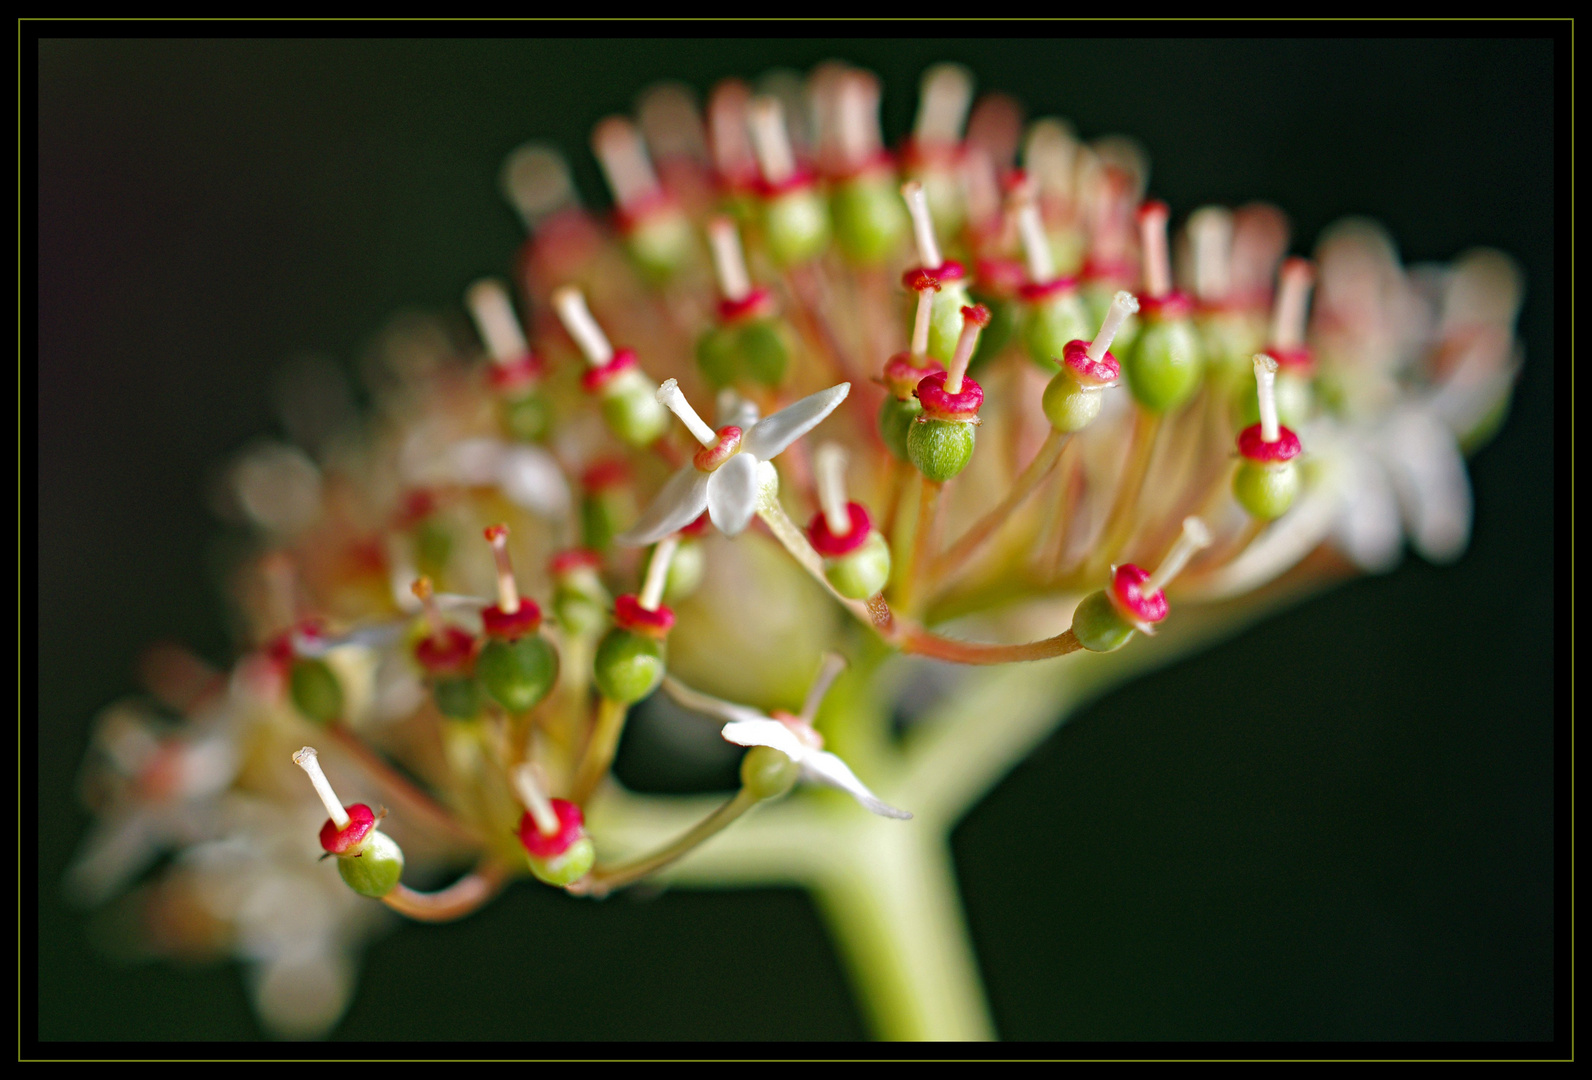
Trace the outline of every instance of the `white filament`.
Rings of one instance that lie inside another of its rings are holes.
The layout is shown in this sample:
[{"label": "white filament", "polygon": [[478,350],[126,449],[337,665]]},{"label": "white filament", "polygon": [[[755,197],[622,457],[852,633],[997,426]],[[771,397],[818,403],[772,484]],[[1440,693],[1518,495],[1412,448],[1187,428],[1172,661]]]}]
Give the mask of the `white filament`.
[{"label": "white filament", "polygon": [[1129,315],[1139,311],[1138,299],[1126,291],[1118,291],[1114,296],[1099,332],[1086,351],[1090,360],[1097,363],[1106,355],[1114,338]]},{"label": "white filament", "polygon": [[709,222],[708,231],[715,269],[721,291],[727,300],[737,302],[745,298],[751,291],[748,273],[737,230],[732,220],[727,217],[719,216]]},{"label": "white filament", "polygon": [[306,772],[316,792],[327,811],[328,815],[339,830],[346,828],[351,820],[335,793],[319,764],[317,751],[313,747],[305,746],[293,754],[293,761]]},{"label": "white filament", "polygon": [[795,160],[785,123],[783,106],[776,97],[761,96],[752,101],[749,120],[753,145],[763,177],[771,184],[778,184],[789,178],[795,171]]},{"label": "white filament", "polygon": [[835,136],[843,163],[848,167],[860,166],[873,156],[880,146],[877,113],[879,101],[879,88],[875,80],[861,73],[848,73],[839,80],[835,108]]},{"label": "white filament", "polygon": [[1275,381],[1278,365],[1273,358],[1265,354],[1256,354],[1253,358],[1253,365],[1257,382],[1257,390],[1262,441],[1269,444],[1277,442],[1280,436],[1280,427],[1277,412],[1275,389]]},{"label": "white filament", "polygon": [[547,794],[536,766],[530,762],[523,762],[511,772],[511,781],[522,802],[530,813],[538,831],[545,836],[555,836],[560,830],[559,820]]},{"label": "white filament", "polygon": [[478,331],[495,363],[502,364],[515,361],[529,352],[529,347],[515,314],[507,292],[498,280],[484,279],[470,286],[466,294],[466,303],[470,309]]},{"label": "white filament", "polygon": [[961,392],[964,377],[977,344],[977,340],[982,328],[978,323],[970,319],[965,318],[958,341],[944,384],[946,392],[953,395]]},{"label": "white filament", "polygon": [[919,291],[911,345],[911,355],[916,361],[924,357],[927,352],[934,292],[934,288],[926,288]]},{"label": "white filament", "polygon": [[1213,206],[1202,208],[1191,215],[1187,227],[1193,246],[1195,270],[1195,290],[1200,299],[1209,301],[1223,298],[1230,292],[1233,221],[1232,213],[1224,208]]},{"label": "white filament", "polygon": [[843,448],[836,443],[826,442],[817,447],[814,457],[814,472],[818,499],[830,532],[837,537],[847,536],[850,531],[850,517],[846,495],[846,472],[847,456]]},{"label": "white filament", "polygon": [[671,562],[679,543],[678,533],[669,535],[654,546],[641,593],[638,598],[639,605],[646,610],[655,612],[661,603]]},{"label": "white filament", "polygon": [[1018,225],[1030,278],[1037,284],[1047,283],[1054,279],[1055,271],[1052,253],[1043,226],[1037,202],[1030,196],[1021,203],[1018,210]]},{"label": "white filament", "polygon": [[607,180],[617,205],[623,208],[646,198],[658,189],[659,185],[640,133],[633,123],[622,117],[615,116],[606,119],[598,124],[592,135],[592,147]]},{"label": "white filament", "polygon": [[1171,291],[1170,263],[1167,242],[1167,213],[1158,206],[1140,213],[1141,242],[1143,253],[1146,291],[1151,298],[1161,298]]},{"label": "white filament", "polygon": [[1309,295],[1314,279],[1314,269],[1306,259],[1290,258],[1282,265],[1277,301],[1273,315],[1272,342],[1280,348],[1296,348],[1303,344]]},{"label": "white filament", "polygon": [[1042,191],[1064,199],[1070,199],[1074,193],[1078,143],[1069,125],[1059,119],[1047,118],[1035,122],[1030,129],[1023,153],[1024,164],[1027,171],[1037,179]]},{"label": "white filament", "polygon": [[972,98],[973,80],[967,69],[959,65],[946,63],[937,65],[925,72],[921,85],[921,99],[914,130],[915,140],[925,143],[955,143],[961,141],[963,129]]},{"label": "white filament", "polygon": [[552,303],[561,321],[591,366],[598,367],[608,363],[613,358],[613,348],[590,312],[580,290],[573,286],[565,286],[555,290],[552,296]]},{"label": "white filament", "polygon": [[504,194],[520,215],[527,229],[531,229],[546,215],[574,201],[574,190],[564,158],[553,148],[533,143],[516,148],[505,161],[500,176],[500,185]]},{"label": "white filament", "polygon": [[921,184],[915,181],[909,181],[900,188],[912,221],[916,245],[922,266],[931,270],[940,266],[942,262],[925,194]]},{"label": "white filament", "polygon": [[494,533],[490,541],[496,562],[497,574],[498,606],[503,613],[511,615],[517,613],[520,607],[520,600],[507,550],[507,530],[503,529]]},{"label": "white filament", "polygon": [[833,682],[847,668],[847,662],[844,656],[833,650],[824,654],[820,669],[809,689],[798,717],[810,724]]},{"label": "white filament", "polygon": [[1198,517],[1191,516],[1184,519],[1182,531],[1173,548],[1144,585],[1143,590],[1148,596],[1161,590],[1179,574],[1197,552],[1209,546],[1212,539],[1208,529]]},{"label": "white filament", "polygon": [[661,384],[656,393],[657,401],[672,411],[683,421],[696,439],[706,447],[716,446],[719,438],[712,428],[704,422],[679,389],[677,380],[671,378]]}]

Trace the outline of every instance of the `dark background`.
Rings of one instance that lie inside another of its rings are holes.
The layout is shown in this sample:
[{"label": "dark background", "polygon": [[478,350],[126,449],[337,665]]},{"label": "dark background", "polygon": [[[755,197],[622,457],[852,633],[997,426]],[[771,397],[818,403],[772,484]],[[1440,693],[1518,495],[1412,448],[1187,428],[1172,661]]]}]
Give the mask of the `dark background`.
[{"label": "dark background", "polygon": [[[1554,61],[1548,42],[691,41],[43,42],[39,54],[39,451],[38,1036],[43,1039],[256,1039],[237,967],[116,966],[88,944],[85,915],[61,901],[60,878],[88,822],[71,789],[95,711],[134,688],[133,662],[148,641],[170,636],[219,661],[229,656],[224,605],[205,566],[218,531],[201,495],[206,469],[251,438],[274,430],[270,377],[286,357],[311,350],[349,360],[394,309],[457,307],[465,283],[505,269],[521,234],[494,181],[504,152],[532,136],[564,146],[590,199],[600,198],[585,133],[656,78],[680,77],[704,92],[716,78],[843,57],[884,76],[887,136],[907,129],[925,65],[955,58],[1038,114],[1067,115],[1087,138],[1121,130],[1140,138],[1153,156],[1151,188],[1182,216],[1203,201],[1272,200],[1292,214],[1299,253],[1337,216],[1361,212],[1385,221],[1409,260],[1448,259],[1473,244],[1500,246],[1524,266],[1526,367],[1507,427],[1472,464],[1478,507],[1471,551],[1450,568],[1410,560],[1390,576],[1354,582],[1082,710],[971,814],[952,840],[996,1022],[1006,1039],[1545,1039],[1554,1035]],[[800,892],[687,892],[597,905],[522,886],[461,925],[404,928],[370,952],[339,1039],[853,1038],[864,1028],[814,909]]]}]

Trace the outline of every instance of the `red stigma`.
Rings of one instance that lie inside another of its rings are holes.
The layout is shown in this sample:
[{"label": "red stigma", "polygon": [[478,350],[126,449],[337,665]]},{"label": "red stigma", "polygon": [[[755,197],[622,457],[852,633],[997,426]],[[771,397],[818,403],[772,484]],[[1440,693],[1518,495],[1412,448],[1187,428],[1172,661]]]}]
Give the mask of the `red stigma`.
[{"label": "red stigma", "polygon": [[563,577],[583,569],[600,569],[602,559],[598,553],[588,549],[576,548],[560,552],[551,559],[549,565],[549,573],[556,578]]},{"label": "red stigma", "polygon": [[493,363],[490,367],[488,377],[491,387],[500,394],[509,395],[529,388],[539,382],[545,371],[545,363],[533,353],[527,353],[505,363]]},{"label": "red stigma", "polygon": [[1074,276],[1056,278],[1048,282],[1023,284],[1017,290],[1020,298],[1032,304],[1038,304],[1055,297],[1062,296],[1076,290],[1078,283],[1078,278]]},{"label": "red stigma", "polygon": [[929,290],[940,291],[942,286],[939,279],[927,268],[917,267],[906,271],[902,277],[903,286],[910,291],[921,293]]},{"label": "red stigma", "polygon": [[1250,461],[1263,464],[1277,464],[1289,461],[1301,453],[1302,447],[1297,435],[1289,428],[1279,425],[1279,438],[1274,442],[1263,441],[1261,424],[1256,423],[1244,429],[1237,438],[1238,450],[1243,457]]},{"label": "red stigma", "polygon": [[360,847],[376,826],[377,818],[369,806],[364,804],[354,804],[344,808],[351,821],[340,830],[330,818],[323,825],[319,834],[320,843],[324,850],[335,855],[345,855]]},{"label": "red stigma", "polygon": [[767,288],[756,288],[739,300],[724,299],[719,302],[718,313],[720,322],[727,325],[765,316],[772,313],[772,293]]},{"label": "red stigma", "polygon": [[1279,369],[1308,375],[1314,369],[1314,354],[1308,346],[1285,347],[1269,346],[1264,351],[1277,362]]},{"label": "red stigma", "polygon": [[952,395],[944,389],[946,373],[942,371],[926,376],[919,381],[915,393],[923,407],[924,415],[932,419],[951,420],[968,420],[976,417],[983,403],[984,395],[981,387],[976,381],[964,377],[961,392]]},{"label": "red stigma", "polygon": [[522,597],[518,609],[512,613],[506,613],[497,604],[482,610],[483,629],[490,636],[506,640],[513,640],[533,634],[539,629],[542,621],[542,613],[535,601]]},{"label": "red stigma", "polygon": [[716,469],[726,461],[739,449],[743,433],[741,428],[732,425],[718,429],[718,440],[713,446],[701,448],[693,457],[693,464],[699,471],[710,472]]},{"label": "red stigma", "polygon": [[628,465],[623,460],[610,458],[598,461],[587,468],[581,476],[581,485],[588,493],[594,493],[628,484],[631,478]]},{"label": "red stigma", "polygon": [[1167,321],[1191,317],[1196,304],[1190,294],[1175,289],[1160,297],[1139,296],[1140,316],[1149,321]]},{"label": "red stigma", "polygon": [[1143,590],[1151,575],[1146,571],[1134,564],[1126,564],[1117,568],[1107,593],[1113,604],[1129,621],[1140,624],[1153,624],[1166,619],[1169,609],[1163,589],[1147,594]]},{"label": "red stigma", "polygon": [[563,855],[569,847],[584,835],[583,814],[579,807],[564,799],[552,798],[550,802],[559,826],[557,831],[551,836],[542,833],[537,825],[534,816],[528,811],[521,816],[518,833],[520,842],[530,856],[538,859],[547,860]]},{"label": "red stigma", "polygon": [[815,515],[809,524],[808,533],[813,547],[821,555],[827,558],[841,557],[862,546],[867,540],[872,528],[870,517],[865,507],[855,502],[848,502],[849,530],[843,535],[838,536],[830,531],[827,517],[821,512]]},{"label": "red stigma", "polygon": [[970,306],[963,306],[960,311],[966,322],[970,322],[981,328],[987,327],[991,320],[992,314],[989,308],[981,303]]},{"label": "red stigma", "polygon": [[615,600],[614,617],[616,624],[621,628],[662,640],[672,628],[675,618],[673,611],[666,606],[660,605],[656,610],[649,610],[641,606],[636,594],[623,594]]},{"label": "red stigma", "polygon": [[476,642],[473,636],[458,627],[448,626],[440,634],[428,635],[415,645],[415,658],[431,675],[440,676],[460,674],[468,670],[474,656]]},{"label": "red stigma", "polygon": [[599,394],[615,378],[623,372],[636,366],[637,362],[636,352],[628,347],[616,351],[609,361],[599,366],[589,368],[582,376],[582,386],[588,393]]},{"label": "red stigma", "polygon": [[1120,364],[1109,350],[1099,361],[1093,360],[1088,354],[1089,343],[1076,339],[1067,343],[1064,349],[1063,362],[1079,384],[1085,387],[1100,387],[1116,382],[1120,376]]}]

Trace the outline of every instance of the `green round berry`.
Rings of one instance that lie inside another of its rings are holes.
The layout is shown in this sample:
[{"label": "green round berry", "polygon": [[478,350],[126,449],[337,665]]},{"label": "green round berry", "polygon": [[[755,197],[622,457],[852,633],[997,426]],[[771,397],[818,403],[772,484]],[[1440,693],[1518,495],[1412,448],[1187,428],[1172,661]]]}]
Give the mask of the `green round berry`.
[{"label": "green round berry", "polygon": [[616,380],[600,397],[600,410],[610,429],[623,441],[635,447],[649,446],[665,433],[670,417],[668,410],[657,401],[654,388],[638,373],[635,379]]},{"label": "green round berry", "polygon": [[451,532],[440,522],[434,518],[425,520],[416,527],[414,533],[414,548],[417,571],[421,574],[434,579],[441,578],[450,558],[453,540]]},{"label": "green round berry", "polygon": [[969,461],[974,448],[975,438],[974,424],[964,422],[921,418],[910,425],[907,437],[908,456],[914,466],[928,479],[941,482],[947,481],[959,474]]},{"label": "green round berry", "polygon": [[1104,591],[1097,591],[1086,596],[1076,609],[1073,617],[1072,630],[1085,649],[1096,652],[1110,652],[1123,646],[1134,635],[1135,627],[1125,619],[1111,602]]},{"label": "green round berry", "polygon": [[533,875],[545,883],[557,887],[564,887],[582,878],[589,872],[595,861],[595,849],[590,837],[582,836],[572,842],[562,854],[551,859],[544,859],[527,855],[528,862]]},{"label": "green round berry", "polygon": [[914,398],[903,401],[888,395],[882,404],[878,416],[878,425],[881,438],[889,452],[900,461],[908,460],[907,440],[908,432],[921,412],[921,404]]},{"label": "green round berry", "polygon": [[747,378],[758,384],[773,387],[783,382],[789,367],[791,351],[788,332],[779,319],[761,319],[746,323],[740,329],[738,344],[742,367]]},{"label": "green round berry", "polygon": [[570,636],[582,636],[595,633],[606,623],[609,604],[606,597],[595,597],[579,590],[571,588],[559,588],[555,592],[551,609],[561,628]]},{"label": "green round berry", "polygon": [[689,596],[701,585],[705,572],[705,558],[702,544],[699,540],[683,538],[676,549],[669,566],[664,587],[663,598],[666,603],[672,603]]},{"label": "green round berry", "polygon": [[626,248],[644,278],[651,284],[662,284],[676,274],[692,257],[695,242],[690,221],[682,214],[674,212],[651,214],[637,225],[626,237]]},{"label": "green round berry", "polygon": [[928,355],[948,366],[951,361],[963,327],[962,307],[971,305],[972,301],[964,284],[959,281],[944,284],[939,292],[935,293],[931,306]]},{"label": "green round berry", "polygon": [[975,303],[981,303],[989,309],[991,314],[990,322],[981,332],[969,364],[968,372],[975,372],[998,356],[1017,332],[1022,319],[1021,306],[1015,302],[987,296],[973,296]]},{"label": "green round berry", "polygon": [[715,388],[731,385],[735,382],[740,372],[740,354],[737,327],[733,326],[716,325],[708,330],[698,341],[696,349],[696,360],[704,379]]},{"label": "green round berry", "polygon": [[550,412],[546,399],[539,393],[534,392],[521,397],[500,401],[499,414],[504,430],[514,439],[529,442],[537,441],[545,435],[549,424]]},{"label": "green round berry", "polygon": [[[1282,371],[1277,373],[1274,383],[1275,397],[1279,422],[1285,426],[1296,429],[1308,420],[1312,412],[1313,394],[1310,380],[1295,372]],[[1245,385],[1241,384],[1237,398],[1238,410],[1241,421],[1240,430],[1260,421],[1258,396],[1252,374]]]},{"label": "green round berry", "polygon": [[879,592],[890,578],[891,556],[888,544],[878,531],[874,529],[860,547],[839,557],[825,560],[824,569],[825,577],[840,595],[852,599],[865,599]]},{"label": "green round berry", "polygon": [[628,705],[647,696],[661,683],[666,667],[664,642],[620,627],[613,627],[600,641],[594,660],[594,677],[597,687],[606,698]]},{"label": "green round berry", "polygon": [[443,715],[460,720],[470,720],[478,716],[481,709],[480,693],[476,681],[469,677],[447,677],[435,679],[432,686],[432,694],[438,709]]},{"label": "green round berry", "polygon": [[806,262],[822,253],[829,240],[830,228],[828,209],[814,187],[804,187],[778,195],[768,201],[763,213],[763,234],[770,255],[779,266],[791,266]]},{"label": "green round berry", "polygon": [[324,660],[299,658],[293,663],[290,673],[290,696],[297,710],[307,719],[320,724],[327,724],[341,718],[344,707],[344,694],[336,674]]},{"label": "green round berry", "polygon": [[512,641],[492,640],[483,647],[476,661],[476,675],[485,691],[509,712],[515,714],[527,712],[546,696],[557,680],[559,667],[558,655],[546,640],[534,634]]},{"label": "green round berry", "polygon": [[1183,318],[1148,323],[1139,336],[1122,367],[1134,397],[1147,409],[1157,412],[1169,411],[1183,404],[1197,388],[1202,371],[1202,358],[1198,334],[1191,321]]},{"label": "green round berry", "polygon": [[1054,429],[1060,432],[1075,432],[1085,429],[1097,416],[1101,408],[1103,389],[1086,389],[1079,384],[1069,371],[1061,370],[1049,381],[1042,395],[1042,409]]},{"label": "green round berry", "polygon": [[875,176],[844,181],[835,189],[831,203],[835,237],[844,257],[855,265],[874,265],[883,261],[897,250],[908,230],[910,223],[892,175],[886,178]]},{"label": "green round berry", "polygon": [[1033,362],[1048,371],[1058,371],[1066,344],[1073,340],[1090,340],[1093,335],[1085,303],[1075,290],[1049,298],[1036,305],[1029,313],[1023,336],[1028,355]]},{"label": "green round berry", "polygon": [[1234,477],[1234,494],[1240,504],[1252,517],[1262,521],[1269,521],[1279,517],[1288,510],[1297,494],[1299,486],[1298,469],[1293,461],[1273,464],[1261,463],[1245,460],[1239,465]]},{"label": "green round berry", "polygon": [[798,764],[781,751],[765,746],[753,746],[743,757],[740,767],[741,784],[746,791],[759,800],[774,798],[787,793],[796,783],[800,772]]},{"label": "green round berry", "polygon": [[404,855],[398,844],[381,831],[373,831],[367,835],[365,845],[358,855],[337,857],[339,873],[347,885],[361,895],[373,898],[383,898],[397,885],[404,866]]}]

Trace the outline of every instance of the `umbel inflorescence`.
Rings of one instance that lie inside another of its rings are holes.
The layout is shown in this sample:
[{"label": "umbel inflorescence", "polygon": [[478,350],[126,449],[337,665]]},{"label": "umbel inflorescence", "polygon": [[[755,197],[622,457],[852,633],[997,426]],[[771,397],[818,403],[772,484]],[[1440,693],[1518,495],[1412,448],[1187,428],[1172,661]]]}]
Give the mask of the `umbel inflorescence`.
[{"label": "umbel inflorescence", "polygon": [[[112,706],[99,722],[85,789],[98,818],[69,882],[85,902],[108,901],[169,853],[169,863],[125,898],[155,952],[240,957],[265,1025],[287,1036],[324,1033],[351,1000],[355,952],[391,912],[426,922],[464,917],[521,877],[596,899],[646,878],[720,884],[797,883],[817,891],[880,1035],[971,1038],[990,1033],[945,864],[944,834],[1048,721],[1042,690],[1068,665],[1115,665],[1161,627],[1265,605],[1353,569],[1387,569],[1409,542],[1434,560],[1455,557],[1467,541],[1471,499],[1462,455],[1496,429],[1520,360],[1513,330],[1522,285],[1507,256],[1475,250],[1447,266],[1404,269],[1386,235],[1362,220],[1331,228],[1309,260],[1291,255],[1286,217],[1268,205],[1196,208],[1174,234],[1170,207],[1147,197],[1148,160],[1130,139],[1083,141],[1059,119],[1028,124],[1008,97],[973,98],[969,75],[951,64],[926,72],[912,136],[890,152],[879,133],[880,86],[870,74],[831,63],[785,95],[757,96],[735,79],[713,88],[704,116],[684,88],[663,85],[592,133],[615,206],[607,219],[581,206],[557,151],[531,143],[508,156],[502,185],[529,232],[511,275],[463,290],[473,339],[414,324],[387,339],[381,389],[368,419],[310,455],[283,445],[246,456],[231,472],[231,495],[259,537],[234,579],[249,639],[230,673],[167,649],[147,665],[153,699]],[[746,753],[729,799],[638,797],[610,773],[631,710],[661,689],[680,723],[714,723]],[[904,738],[891,735],[891,693],[943,703]],[[946,672],[1068,656],[977,686]]]}]

